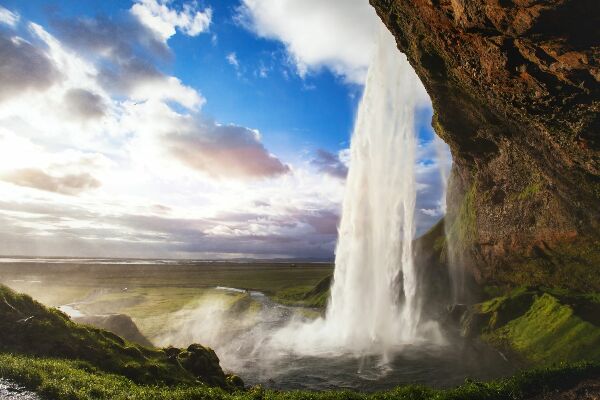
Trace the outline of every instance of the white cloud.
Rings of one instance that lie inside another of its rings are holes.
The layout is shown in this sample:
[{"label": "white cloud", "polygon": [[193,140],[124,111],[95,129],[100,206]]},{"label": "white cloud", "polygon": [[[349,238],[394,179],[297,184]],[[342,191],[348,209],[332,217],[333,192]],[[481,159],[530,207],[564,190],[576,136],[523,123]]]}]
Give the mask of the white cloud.
[{"label": "white cloud", "polygon": [[258,70],[258,76],[262,78],[267,78],[268,76],[269,71],[268,68],[263,65],[261,65]]},{"label": "white cloud", "polygon": [[239,18],[242,23],[258,35],[262,37],[278,40],[284,43],[290,56],[297,68],[298,73],[303,76],[310,72],[326,67],[350,82],[363,84],[374,47],[379,21],[374,10],[366,0],[242,0],[242,5],[239,10]]},{"label": "white cloud", "polygon": [[212,11],[209,7],[202,11],[198,11],[196,3],[184,3],[181,12],[169,7],[170,0],[136,0],[136,3],[131,7],[131,12],[141,23],[154,32],[159,39],[165,42],[176,33],[176,28],[188,36],[196,36],[203,32],[207,31],[210,25],[212,17]]},{"label": "white cloud", "polygon": [[20,17],[18,13],[12,12],[5,8],[1,6],[0,7],[0,22],[1,24],[5,24],[11,27],[16,27],[20,19]]},{"label": "white cloud", "polygon": [[189,109],[198,109],[207,101],[196,90],[183,84],[178,78],[169,76],[160,76],[146,80],[141,80],[135,85],[131,89],[129,93],[130,97],[138,102],[151,100],[168,101],[174,101]]},{"label": "white cloud", "polygon": [[[292,167],[269,152],[257,131],[243,127],[206,120],[199,110],[205,98],[176,77],[162,74],[147,57],[142,59],[133,51],[139,36],[127,36],[119,21],[62,21],[57,38],[38,24],[28,23],[27,38],[14,42],[8,32],[0,30],[7,51],[34,55],[46,63],[22,63],[25,74],[33,64],[40,69],[38,76],[45,77],[48,71],[58,70],[61,76],[41,81],[25,92],[17,87],[5,95],[0,105],[0,253],[96,255],[161,257],[246,256],[331,256],[335,243],[337,214],[343,190],[343,182],[320,173],[308,162]],[[114,41],[98,33],[116,30]],[[19,67],[7,79],[18,83]],[[111,76],[103,69],[108,65],[115,74]],[[21,87],[30,83],[22,79]]]},{"label": "white cloud", "polygon": [[237,56],[235,52],[230,52],[232,53],[227,54],[226,59],[230,65],[234,66],[237,70],[239,67],[239,62],[237,58]]},{"label": "white cloud", "polygon": [[[0,180],[0,253],[20,253],[161,257],[246,256],[331,256],[335,245],[337,216],[343,196],[344,180],[317,171],[324,166],[342,171],[348,163],[348,152],[322,158],[324,163],[313,165],[311,154],[290,165],[271,154],[256,131],[243,127],[207,121],[199,112],[205,98],[178,78],[161,73],[150,58],[135,59],[138,35],[127,36],[127,26],[117,29],[112,46],[110,35],[98,36],[99,32],[115,32],[117,21],[88,21],[54,38],[40,25],[30,24],[28,41],[10,42],[7,48],[25,46],[59,72],[61,77],[44,81],[24,93],[18,90],[6,95],[0,105],[0,175],[10,182]],[[338,49],[342,55],[322,56],[333,52],[326,49],[318,50],[316,60],[300,51],[306,71],[328,66],[348,80],[360,80],[352,73],[365,69],[369,61],[343,55],[362,43],[350,32],[348,37],[335,33],[338,43],[352,44]],[[439,191],[435,191],[433,167],[422,167],[421,193],[427,200],[418,206],[427,210],[436,210]],[[327,12],[346,14],[365,5],[333,3],[339,7]],[[282,0],[271,5],[290,13],[290,1]],[[308,4],[326,11],[327,5],[308,0]],[[424,146],[423,157],[429,157],[434,147]],[[107,64],[116,72],[115,76],[103,72]],[[174,30],[164,30],[161,41]],[[296,7],[303,11],[303,2],[297,2]]]}]

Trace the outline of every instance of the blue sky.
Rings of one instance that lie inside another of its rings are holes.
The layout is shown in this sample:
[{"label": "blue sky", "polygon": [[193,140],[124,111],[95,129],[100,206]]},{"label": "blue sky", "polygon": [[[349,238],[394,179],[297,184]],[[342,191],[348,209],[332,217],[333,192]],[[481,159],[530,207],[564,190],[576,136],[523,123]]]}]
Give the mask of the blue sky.
[{"label": "blue sky", "polygon": [[[334,249],[351,131],[380,22],[366,1],[358,0],[105,1],[0,1],[1,66],[0,88],[0,139],[5,159],[0,165],[0,218],[2,222],[0,254],[144,257],[332,257]],[[429,106],[419,112],[419,232],[423,231],[443,214],[443,185],[439,165],[448,170],[450,160],[447,149],[431,132]]]},{"label": "blue sky", "polygon": [[[209,29],[204,33],[194,36],[175,34],[167,43],[173,55],[165,60],[155,56],[154,60],[164,73],[178,77],[186,84],[199,90],[208,101],[203,107],[204,115],[222,123],[231,123],[260,129],[265,145],[275,153],[293,157],[295,149],[301,148],[310,149],[322,148],[331,152],[336,152],[347,146],[352,129],[353,119],[362,89],[361,85],[345,82],[343,77],[334,75],[328,68],[322,68],[304,77],[299,76],[282,43],[276,40],[259,37],[247,29],[238,21],[240,2],[236,1],[199,2],[198,9],[203,10],[209,7],[212,11],[212,19]],[[5,7],[20,13],[22,17],[46,26],[49,32],[53,34],[52,20],[57,19],[106,17],[115,20],[128,18],[131,1],[114,1],[100,2],[54,1],[50,7],[47,1],[3,1]],[[226,59],[229,54],[235,54],[239,67],[233,65]],[[185,2],[173,1],[168,6],[179,10]]]}]

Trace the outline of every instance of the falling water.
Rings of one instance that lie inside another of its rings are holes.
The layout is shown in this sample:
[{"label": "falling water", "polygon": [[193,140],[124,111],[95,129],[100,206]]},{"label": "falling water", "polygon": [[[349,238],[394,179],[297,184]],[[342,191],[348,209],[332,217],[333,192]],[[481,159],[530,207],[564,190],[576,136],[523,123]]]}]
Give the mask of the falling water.
[{"label": "falling water", "polygon": [[420,305],[417,277],[412,255],[412,243],[415,232],[414,216],[416,199],[415,166],[416,143],[414,117],[417,98],[422,98],[424,90],[404,55],[399,52],[391,34],[383,27],[380,32],[377,50],[368,73],[365,89],[359,108],[351,146],[351,157],[336,254],[334,278],[330,300],[325,317],[308,324],[292,324],[274,338],[285,346],[291,342],[296,351],[307,352],[336,349],[360,354],[377,353],[387,356],[387,350],[402,343],[415,342],[420,318]]},{"label": "falling water", "polygon": [[338,241],[333,287],[325,322],[335,330],[339,340],[356,348],[385,347],[415,338],[420,317],[420,308],[415,267],[412,255],[412,243],[415,231],[414,220],[416,189],[414,168],[416,148],[414,116],[417,98],[420,94],[420,84],[406,58],[398,50],[392,36],[383,28],[376,55],[369,71],[364,94],[359,109],[351,146],[351,159]]},{"label": "falling water", "polygon": [[383,27],[380,32],[376,53],[368,73],[366,85],[359,108],[351,145],[350,165],[336,252],[334,279],[326,316],[311,322],[292,322],[272,336],[270,343],[303,354],[322,354],[326,352],[349,352],[358,355],[381,354],[385,365],[391,350],[403,344],[416,342],[421,336],[421,302],[412,248],[415,231],[415,209],[416,197],[415,164],[417,145],[414,116],[417,107],[427,96],[418,78],[404,55],[398,51],[393,36]]}]

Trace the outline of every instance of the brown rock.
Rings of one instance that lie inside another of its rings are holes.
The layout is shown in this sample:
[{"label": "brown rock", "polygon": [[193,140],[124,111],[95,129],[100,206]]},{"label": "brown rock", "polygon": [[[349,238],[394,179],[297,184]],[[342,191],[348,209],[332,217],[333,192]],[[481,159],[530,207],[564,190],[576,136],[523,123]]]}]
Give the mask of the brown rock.
[{"label": "brown rock", "polygon": [[[545,284],[568,286],[580,289],[600,290],[600,279],[589,273],[590,269],[599,268],[600,163],[600,4],[597,0],[369,0],[381,18],[396,38],[399,49],[405,53],[430,94],[434,109],[433,125],[438,135],[450,145],[455,162],[449,186],[447,224],[457,235],[453,251],[479,282]],[[536,255],[531,252],[533,248],[551,249]],[[466,214],[464,205],[467,200],[471,206]]]}]

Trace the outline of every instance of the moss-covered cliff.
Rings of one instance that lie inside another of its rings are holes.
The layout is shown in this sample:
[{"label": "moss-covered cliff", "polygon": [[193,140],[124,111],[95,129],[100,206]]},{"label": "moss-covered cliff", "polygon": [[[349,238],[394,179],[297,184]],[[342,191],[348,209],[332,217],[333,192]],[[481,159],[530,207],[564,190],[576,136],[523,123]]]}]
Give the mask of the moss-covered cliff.
[{"label": "moss-covered cliff", "polygon": [[434,109],[433,125],[438,135],[450,145],[455,162],[449,187],[447,226],[454,242],[455,259],[468,268],[479,282],[559,285],[584,290],[600,290],[600,243],[598,235],[600,208],[600,53],[600,3],[595,0],[474,0],[369,0],[395,37],[400,50],[405,53],[430,94]]}]

